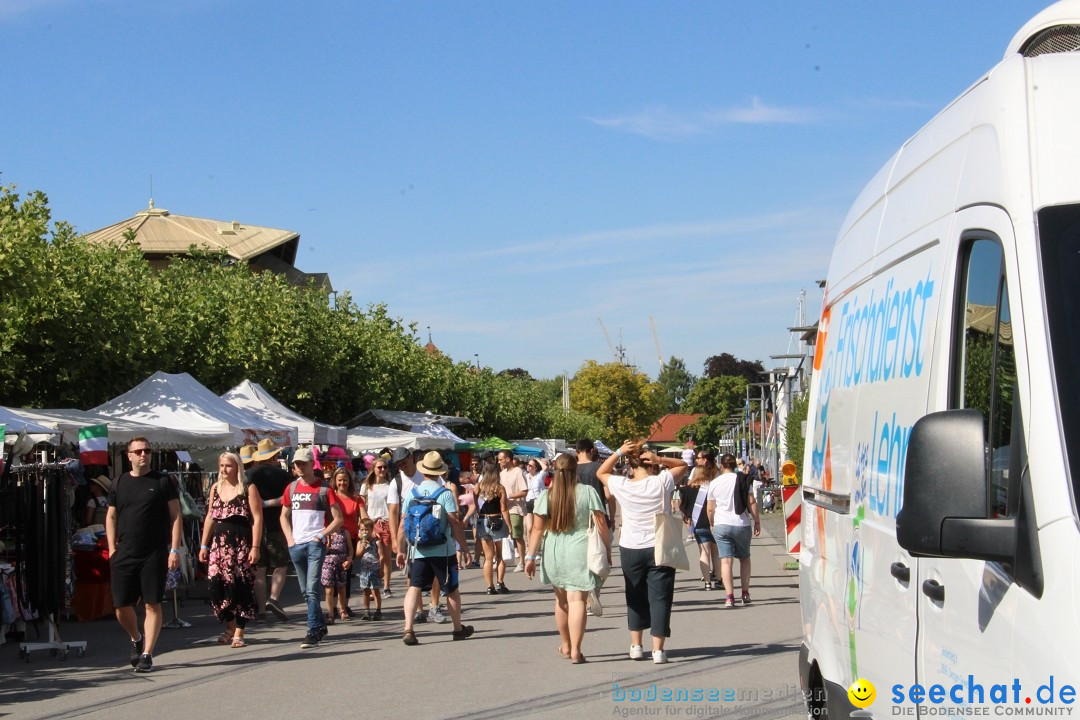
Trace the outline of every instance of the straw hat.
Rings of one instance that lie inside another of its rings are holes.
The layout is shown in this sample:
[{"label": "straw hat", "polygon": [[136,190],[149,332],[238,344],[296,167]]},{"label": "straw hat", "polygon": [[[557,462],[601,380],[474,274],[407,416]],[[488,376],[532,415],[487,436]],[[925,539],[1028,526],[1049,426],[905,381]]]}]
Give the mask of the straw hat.
[{"label": "straw hat", "polygon": [[423,459],[418,465],[419,472],[425,475],[436,476],[445,474],[448,470],[448,468],[441,456],[437,451],[430,451],[425,455]]},{"label": "straw hat", "polygon": [[257,461],[261,461],[270,459],[274,457],[280,452],[281,448],[275,446],[274,441],[268,437],[260,440],[252,456],[252,460]]},{"label": "straw hat", "polygon": [[92,478],[91,481],[101,487],[105,492],[109,492],[111,488],[111,481],[107,476],[103,475],[99,475],[99,476]]},{"label": "straw hat", "polygon": [[244,465],[246,465],[253,462],[253,455],[256,449],[256,445],[243,445],[239,451],[239,455]]}]

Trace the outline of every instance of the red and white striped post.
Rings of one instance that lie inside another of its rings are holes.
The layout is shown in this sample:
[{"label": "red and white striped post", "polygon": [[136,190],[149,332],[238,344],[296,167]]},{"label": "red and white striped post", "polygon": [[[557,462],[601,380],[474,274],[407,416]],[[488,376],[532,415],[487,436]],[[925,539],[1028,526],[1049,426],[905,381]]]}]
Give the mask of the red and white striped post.
[{"label": "red and white striped post", "polygon": [[796,466],[791,460],[787,460],[781,468],[783,476],[782,497],[785,520],[786,538],[786,551],[793,556],[798,556],[800,551],[802,490],[796,475]]}]

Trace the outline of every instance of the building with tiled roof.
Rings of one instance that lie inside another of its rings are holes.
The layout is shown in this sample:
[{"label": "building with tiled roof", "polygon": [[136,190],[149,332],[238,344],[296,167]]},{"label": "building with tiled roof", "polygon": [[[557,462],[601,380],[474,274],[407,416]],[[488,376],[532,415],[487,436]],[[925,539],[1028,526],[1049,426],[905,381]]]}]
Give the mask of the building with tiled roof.
[{"label": "building with tiled roof", "polygon": [[647,439],[649,443],[681,444],[676,435],[680,429],[697,421],[703,414],[675,414],[666,414],[655,422]]},{"label": "building with tiled roof", "polygon": [[168,265],[171,258],[187,255],[192,245],[211,252],[223,252],[237,261],[247,263],[255,271],[269,271],[284,275],[292,284],[303,285],[312,284],[327,291],[332,290],[327,273],[305,273],[294,266],[300,237],[298,232],[243,224],[237,221],[227,222],[173,214],[164,209],[155,208],[152,199],[148,209],[136,213],[133,217],[87,234],[84,238],[93,243],[118,243],[123,241],[127,232],[132,231],[148,262],[154,267],[162,268]]}]

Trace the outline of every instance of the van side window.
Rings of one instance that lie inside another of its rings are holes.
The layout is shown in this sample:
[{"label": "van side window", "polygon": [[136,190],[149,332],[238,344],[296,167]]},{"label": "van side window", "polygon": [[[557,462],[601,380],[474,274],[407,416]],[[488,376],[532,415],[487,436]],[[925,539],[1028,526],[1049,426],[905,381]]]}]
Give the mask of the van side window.
[{"label": "van side window", "polygon": [[983,235],[968,238],[961,246],[960,293],[962,300],[956,309],[953,367],[952,408],[975,408],[983,414],[990,461],[990,512],[992,517],[1012,515],[1017,494],[1009,489],[1009,447],[1013,416],[1013,405],[1016,380],[1015,359],[1004,260],[1001,247],[997,239]]}]

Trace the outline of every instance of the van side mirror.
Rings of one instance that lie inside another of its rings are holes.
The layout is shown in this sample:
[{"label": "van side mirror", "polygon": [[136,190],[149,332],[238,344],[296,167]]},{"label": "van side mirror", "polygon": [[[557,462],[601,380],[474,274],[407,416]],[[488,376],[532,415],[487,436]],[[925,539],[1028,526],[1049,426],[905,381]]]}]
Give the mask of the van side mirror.
[{"label": "van side mirror", "polygon": [[896,518],[897,541],[914,557],[959,557],[1011,563],[1015,556],[1017,531],[1014,519],[991,518],[986,445],[982,413],[971,408],[932,413],[920,419],[913,425],[906,458],[902,507]]}]

